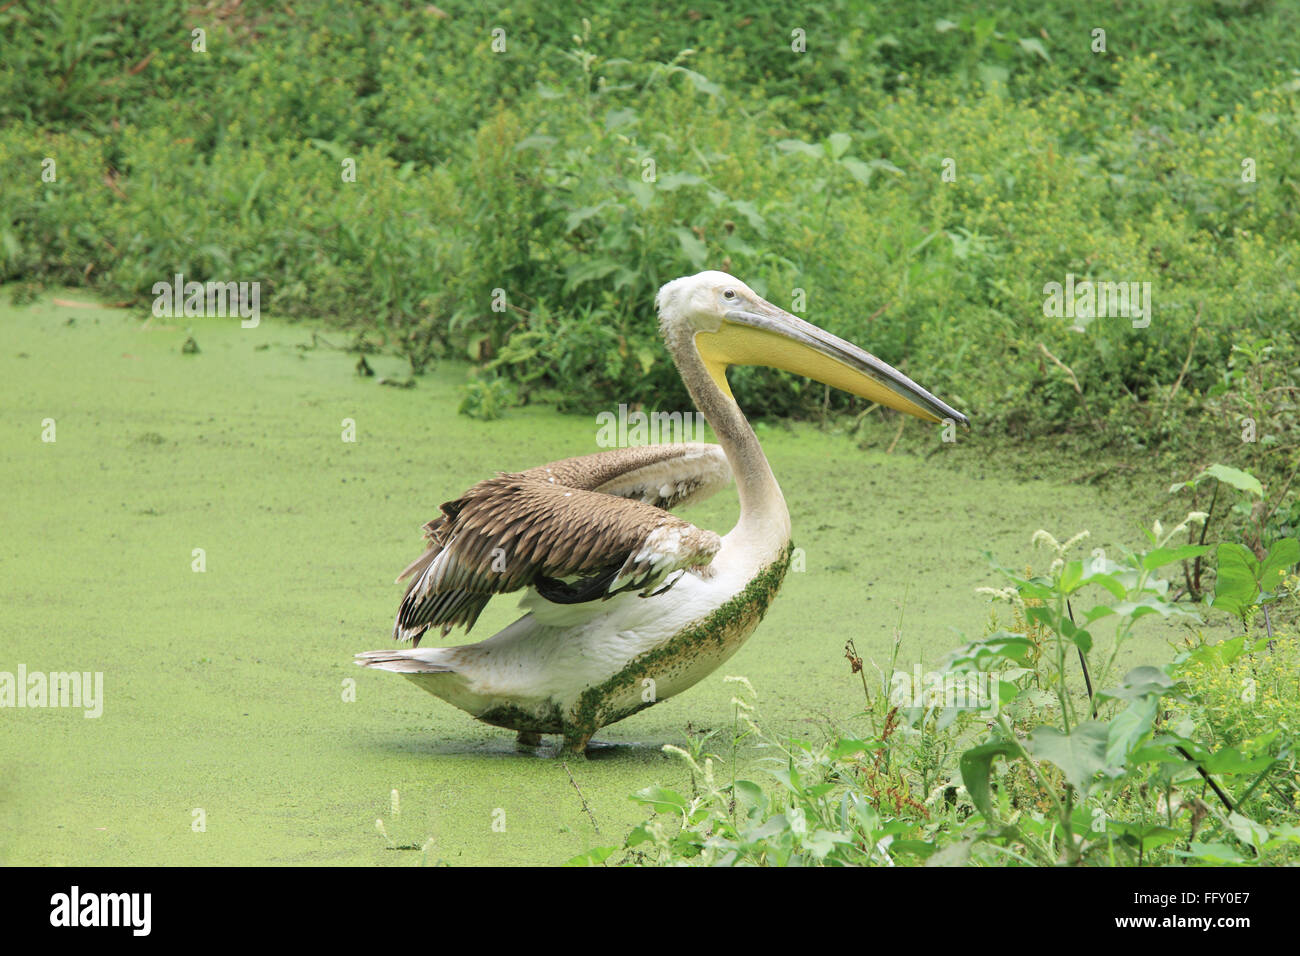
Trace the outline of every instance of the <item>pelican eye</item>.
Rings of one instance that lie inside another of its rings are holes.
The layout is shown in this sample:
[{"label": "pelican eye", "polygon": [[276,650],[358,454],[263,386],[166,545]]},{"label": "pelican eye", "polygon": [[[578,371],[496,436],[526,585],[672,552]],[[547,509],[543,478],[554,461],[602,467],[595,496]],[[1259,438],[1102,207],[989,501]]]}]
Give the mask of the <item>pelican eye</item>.
[{"label": "pelican eye", "polygon": [[736,299],[736,292],[731,289],[726,289],[723,294],[725,299]]}]

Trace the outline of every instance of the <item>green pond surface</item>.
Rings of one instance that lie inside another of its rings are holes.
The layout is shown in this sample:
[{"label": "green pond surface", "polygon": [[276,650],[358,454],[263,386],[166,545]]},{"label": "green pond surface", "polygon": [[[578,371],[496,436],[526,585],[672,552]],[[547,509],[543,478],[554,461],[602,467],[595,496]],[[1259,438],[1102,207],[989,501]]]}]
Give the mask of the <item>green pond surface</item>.
[{"label": "green pond surface", "polygon": [[[772,732],[818,740],[829,724],[852,727],[863,694],[843,655],[849,638],[867,660],[884,666],[902,613],[900,666],[931,662],[985,628],[991,606],[977,588],[1002,584],[982,555],[987,549],[1013,567],[1049,559],[1028,542],[1038,527],[1062,536],[1087,528],[1092,546],[1136,545],[1151,498],[1021,477],[956,445],[928,458],[861,450],[854,439],[807,425],[758,429],[788,502],[806,570],[791,573],[756,634],[724,668],[689,691],[599,732],[591,760],[559,762],[550,743],[537,754],[516,752],[513,734],[478,723],[396,675],[356,668],[354,652],[392,647],[389,628],[402,590],[392,579],[422,548],[419,526],[470,485],[492,474],[596,450],[597,418],[526,406],[488,423],[456,414],[466,366],[446,363],[409,389],[387,388],[353,373],[356,356],[314,340],[311,328],[267,319],[247,330],[234,319],[159,320],[90,303],[85,292],[67,291],[29,305],[0,307],[0,444],[3,449],[0,563],[0,672],[102,672],[104,712],[96,719],[70,708],[0,709],[0,862],[7,864],[411,864],[422,854],[390,850],[374,823],[381,816],[399,846],[435,841],[428,857],[454,864],[560,863],[594,845],[616,844],[645,814],[628,795],[652,783],[690,790],[685,767],[660,750],[693,730],[730,727],[734,687],[723,676],[744,674],[758,691],[761,719]],[[1125,652],[1126,663],[1164,663],[1177,631],[1146,620]],[[737,517],[734,487],[683,514],[698,524],[725,532]],[[518,616],[513,595],[495,600],[467,640],[483,639]],[[401,359],[370,357],[378,375],[406,376]],[[761,755],[751,747],[740,754],[751,776]],[[346,418],[355,422],[355,442],[342,441]],[[322,332],[331,344],[346,344],[346,333]],[[401,816],[391,815],[392,790],[400,792]],[[191,333],[201,351],[182,354]],[[207,570],[193,570],[199,548]]]}]

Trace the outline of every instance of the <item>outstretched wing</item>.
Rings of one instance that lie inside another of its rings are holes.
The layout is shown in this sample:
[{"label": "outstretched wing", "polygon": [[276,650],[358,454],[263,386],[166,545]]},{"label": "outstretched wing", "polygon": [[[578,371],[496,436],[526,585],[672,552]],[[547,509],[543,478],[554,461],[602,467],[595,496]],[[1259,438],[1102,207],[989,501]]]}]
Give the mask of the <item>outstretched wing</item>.
[{"label": "outstretched wing", "polygon": [[709,563],[720,546],[720,537],[669,514],[664,508],[704,499],[729,482],[731,473],[721,449],[714,445],[688,444],[628,448],[558,461],[516,474],[503,474],[475,485],[462,498],[442,505],[442,515],[424,527],[430,547],[397,578],[411,577],[394,625],[394,639],[418,642],[427,629],[438,626],[444,634],[460,623],[470,628],[493,595],[532,586],[544,599],[564,605],[606,598],[636,588],[648,594],[672,572]]},{"label": "outstretched wing", "polygon": [[575,488],[599,492],[639,501],[665,509],[702,501],[730,483],[732,476],[729,464],[721,447],[713,444],[684,443],[680,444],[630,447],[562,460],[528,470],[522,474]]}]

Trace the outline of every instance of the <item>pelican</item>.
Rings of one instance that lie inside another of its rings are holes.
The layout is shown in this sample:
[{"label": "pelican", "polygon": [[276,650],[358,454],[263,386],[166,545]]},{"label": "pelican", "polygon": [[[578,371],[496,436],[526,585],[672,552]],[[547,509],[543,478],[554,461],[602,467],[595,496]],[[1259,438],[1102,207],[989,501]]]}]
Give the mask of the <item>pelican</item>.
[{"label": "pelican", "polygon": [[[968,424],[966,417],[875,356],[765,301],[738,278],[708,270],[664,284],[656,298],[661,333],[686,388],[720,444],[682,443],[623,448],[564,460],[480,481],[423,527],[428,547],[397,579],[409,579],[392,634],[412,648],[360,653],[355,663],[402,674],[429,692],[491,725],[516,731],[521,745],[536,746],[542,734],[562,735],[560,753],[584,754],[594,731],[690,688],[729,659],[756,628],[784,578],[791,556],[791,523],[785,500],[758,440],[730,391],[726,371],[732,365],[766,365],[804,376],[927,421]],[[493,595],[521,590],[525,615],[489,639],[459,647],[418,647],[428,629],[470,628]],[[703,500],[735,477],[740,505],[739,523],[723,537],[676,517],[669,509]]]}]

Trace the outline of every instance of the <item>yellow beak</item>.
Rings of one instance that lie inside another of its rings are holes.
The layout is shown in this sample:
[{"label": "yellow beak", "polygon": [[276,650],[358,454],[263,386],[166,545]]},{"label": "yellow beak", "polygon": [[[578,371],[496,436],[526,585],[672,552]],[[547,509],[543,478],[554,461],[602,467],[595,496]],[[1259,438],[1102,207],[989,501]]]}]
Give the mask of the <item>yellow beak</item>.
[{"label": "yellow beak", "polygon": [[696,333],[695,344],[713,381],[729,398],[731,394],[725,372],[731,365],[754,365],[772,367],[798,374],[885,406],[933,422],[951,421],[969,426],[968,419],[902,373],[858,347],[764,301],[744,304],[727,314],[717,331]]}]

